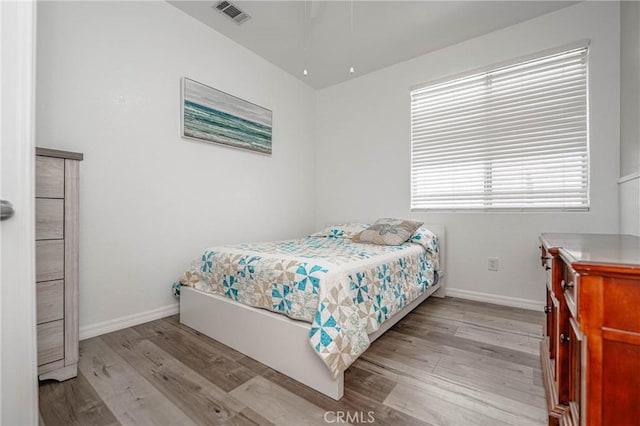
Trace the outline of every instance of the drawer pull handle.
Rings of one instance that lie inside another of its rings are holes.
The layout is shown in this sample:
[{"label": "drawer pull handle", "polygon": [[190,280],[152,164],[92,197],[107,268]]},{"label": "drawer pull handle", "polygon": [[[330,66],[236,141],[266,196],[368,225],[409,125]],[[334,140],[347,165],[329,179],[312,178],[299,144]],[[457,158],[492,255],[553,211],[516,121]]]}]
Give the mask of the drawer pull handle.
[{"label": "drawer pull handle", "polygon": [[552,307],[550,306],[545,306],[544,309],[544,313],[546,314],[550,314],[552,311]]},{"label": "drawer pull handle", "polygon": [[563,279],[562,283],[562,287],[566,292],[569,289],[574,287],[574,286],[573,282],[566,283]]},{"label": "drawer pull handle", "polygon": [[552,268],[547,265],[545,265],[545,270],[547,271],[551,269]]},{"label": "drawer pull handle", "polygon": [[570,341],[570,337],[565,335],[563,332],[561,335],[560,333],[560,340],[564,343],[566,343]]},{"label": "drawer pull handle", "polygon": [[549,260],[549,257],[547,256],[541,256],[541,260],[543,261],[545,260]]}]

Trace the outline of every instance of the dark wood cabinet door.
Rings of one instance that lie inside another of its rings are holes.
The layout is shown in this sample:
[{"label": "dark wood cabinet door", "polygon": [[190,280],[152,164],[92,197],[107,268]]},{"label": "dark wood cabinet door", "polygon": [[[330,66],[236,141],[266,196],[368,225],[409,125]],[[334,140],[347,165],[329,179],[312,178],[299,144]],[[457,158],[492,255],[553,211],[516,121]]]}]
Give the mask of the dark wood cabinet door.
[{"label": "dark wood cabinet door", "polygon": [[585,366],[586,342],[577,322],[572,316],[569,320],[570,324],[569,333],[569,406],[572,419],[575,424],[581,424],[580,420],[583,416],[584,404],[586,404],[586,399],[584,393],[586,389],[584,381],[585,376],[584,371]]}]

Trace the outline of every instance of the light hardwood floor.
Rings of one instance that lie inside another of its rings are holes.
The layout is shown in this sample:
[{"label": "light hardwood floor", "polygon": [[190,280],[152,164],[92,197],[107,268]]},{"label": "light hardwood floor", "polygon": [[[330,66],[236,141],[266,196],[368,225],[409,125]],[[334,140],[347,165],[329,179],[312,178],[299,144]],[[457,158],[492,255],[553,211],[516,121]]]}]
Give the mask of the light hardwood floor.
[{"label": "light hardwood floor", "polygon": [[441,299],[431,297],[377,341],[346,371],[344,399],[336,402],[179,323],[178,316],[158,320],[80,342],[79,377],[65,382],[45,382],[40,385],[40,418],[44,425],[153,425],[269,424],[286,425],[364,423],[380,425],[546,425],[545,404],[538,349],[542,333],[543,313],[451,298]]}]

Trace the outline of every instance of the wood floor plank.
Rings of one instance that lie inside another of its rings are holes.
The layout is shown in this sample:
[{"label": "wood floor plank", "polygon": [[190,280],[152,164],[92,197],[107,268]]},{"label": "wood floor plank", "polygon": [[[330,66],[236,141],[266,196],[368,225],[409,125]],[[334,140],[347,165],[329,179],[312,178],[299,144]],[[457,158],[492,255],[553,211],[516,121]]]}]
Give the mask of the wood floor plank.
[{"label": "wood floor plank", "polygon": [[[401,411],[386,404],[379,404],[366,397],[366,396],[357,392],[352,392],[343,398],[343,403],[346,413],[358,414],[364,419],[373,418],[374,422],[368,422],[380,426],[396,426],[400,425],[413,426],[438,426],[409,413]],[[367,420],[358,423],[367,423]]]},{"label": "wood floor plank", "polygon": [[256,376],[229,393],[232,396],[273,423],[279,425],[327,425],[324,416],[326,411],[317,406],[262,377]]},{"label": "wood floor plank", "polygon": [[148,340],[192,369],[225,391],[229,391],[257,375],[249,369],[228,357],[214,345],[207,344],[213,339],[206,339],[198,338],[175,327],[164,327],[162,322],[156,321],[132,327],[143,336],[147,336]]},{"label": "wood floor plank", "polygon": [[365,352],[360,358],[371,363],[378,365],[383,365],[393,371],[401,372],[403,374],[410,375],[431,374],[435,368],[435,365],[431,366],[421,366],[411,365],[396,357],[393,359],[370,352]]},{"label": "wood floor plank", "polygon": [[[293,393],[300,396],[326,411],[342,411],[348,413],[360,413],[371,414],[375,419],[375,424],[382,426],[412,425],[423,426],[429,424],[371,399],[372,393],[352,381],[346,381],[345,386],[345,395],[340,401],[336,401],[286,376],[271,369],[267,368],[263,372],[263,377],[275,383]],[[383,379],[383,375],[375,374],[377,376]],[[357,361],[350,369],[356,367]]]},{"label": "wood floor plank", "polygon": [[476,341],[482,343],[492,344],[492,345],[515,350],[521,352],[525,352],[535,356],[539,353],[540,337],[531,337],[527,335],[517,334],[471,325],[466,325],[458,328],[454,336]]},{"label": "wood floor plank", "polygon": [[269,367],[245,355],[243,358],[237,360],[238,363],[249,369],[258,375],[263,375],[271,370]]},{"label": "wood floor plank", "polygon": [[533,377],[533,383],[538,386],[543,387],[544,387],[544,385],[542,373],[538,374]]},{"label": "wood floor plank", "polygon": [[92,387],[81,372],[76,378],[62,382],[57,382],[53,380],[42,382],[39,387],[40,416],[47,426],[67,426],[76,425],[81,426],[88,425],[103,426],[118,425],[119,422],[97,393]]},{"label": "wood floor plank", "polygon": [[539,368],[540,364],[539,357],[534,354],[521,352],[510,348],[506,348],[489,343],[479,342],[461,337],[447,335],[433,331],[425,331],[412,326],[408,326],[400,325],[403,333],[428,340],[432,342],[439,343],[450,346],[470,352],[481,354],[504,361],[508,361],[528,366],[534,368]]},{"label": "wood floor plank", "polygon": [[[443,400],[436,404],[445,407],[451,404],[464,409],[462,415],[467,416],[466,409],[482,417],[493,419],[497,422],[515,425],[519,425],[523,420],[530,424],[543,424],[546,419],[545,406],[534,406],[516,401],[491,393],[487,389],[469,385],[458,381],[428,373],[412,372],[414,374],[408,374],[401,370],[397,370],[368,360],[364,360],[361,364],[362,368],[375,372],[380,372],[398,383],[384,403],[412,415],[413,411],[401,404],[402,398],[397,395],[403,395],[408,392],[407,387],[416,393],[417,401],[425,401],[434,398]],[[427,421],[431,421],[433,414],[426,414]],[[454,418],[456,422],[463,421],[459,418]]]},{"label": "wood floor plank", "polygon": [[532,383],[528,385],[515,381],[511,381],[504,376],[498,376],[478,368],[473,368],[466,366],[455,365],[452,367],[447,364],[449,360],[442,360],[433,372],[434,375],[449,379],[485,390],[494,394],[523,403],[543,407],[546,401],[544,391],[541,387]]},{"label": "wood floor plank", "polygon": [[436,300],[430,300],[436,298],[429,298],[408,315],[411,315],[419,313],[433,315],[448,320],[453,319],[453,320],[457,319],[462,320],[466,312],[464,309],[456,308],[452,307],[453,299],[451,298],[447,298],[446,304]]},{"label": "wood floor plank", "polygon": [[385,343],[398,349],[403,351],[432,353],[438,355],[441,359],[451,359],[460,365],[473,367],[481,365],[484,370],[496,375],[509,377],[510,379],[517,380],[527,384],[532,382],[534,376],[541,373],[539,366],[537,368],[526,366],[519,364],[517,359],[514,362],[498,359],[479,353],[461,349],[443,344],[441,340],[436,342],[428,341],[428,334],[424,339],[402,333],[393,329],[384,334]]},{"label": "wood floor plank", "polygon": [[326,424],[324,417],[335,422],[337,413],[347,420],[368,420],[372,415],[376,425],[402,426],[510,424],[515,426],[545,424],[546,416],[539,357],[528,349],[528,342],[539,342],[543,320],[541,313],[452,298],[430,298],[381,337],[345,372],[345,396],[336,401],[180,323],[176,315],[80,342],[81,353],[79,377],[62,383],[46,382],[41,384],[41,425],[82,424],[124,424],[167,425],[172,424],[279,425]]},{"label": "wood floor plank", "polygon": [[230,418],[224,421],[224,426],[254,426],[258,425],[261,426],[265,425],[269,426],[274,424],[259,414],[249,408],[245,408],[240,412],[236,414]]},{"label": "wood floor plank", "polygon": [[183,332],[196,337],[201,340],[204,338],[208,340],[207,344],[214,347],[224,355],[229,358],[236,361],[245,357],[245,355],[221,343],[207,337],[203,334],[179,322],[179,315],[175,315],[158,320],[159,324],[165,323]]},{"label": "wood floor plank", "polygon": [[220,343],[189,327],[179,323],[178,316],[175,315],[133,327],[138,332],[144,337],[149,338],[156,337],[165,333],[172,334],[179,333],[182,337],[191,342],[194,342],[203,349],[217,356],[223,356],[231,360],[236,361],[245,357],[245,355],[227,346]]},{"label": "wood floor plank", "polygon": [[522,321],[511,318],[496,317],[485,313],[468,312],[458,311],[450,311],[439,309],[416,309],[402,321],[406,324],[413,325],[426,328],[446,334],[454,334],[459,327],[468,325],[472,326],[476,325],[480,325],[484,328],[492,330],[525,335],[541,338],[543,331],[541,323],[533,323],[526,321]]},{"label": "wood floor plank", "polygon": [[444,334],[455,334],[459,327],[460,326],[466,324],[461,320],[443,319],[433,315],[427,315],[420,313],[413,313],[407,316],[402,320],[403,324],[415,326],[427,330],[439,331]]},{"label": "wood floor plank", "polygon": [[246,407],[235,399],[188,367],[147,340],[130,328],[108,334],[100,337],[119,355],[125,360],[196,423],[204,425],[209,424],[222,424]]},{"label": "wood floor plank", "polygon": [[444,301],[437,298],[431,298],[427,299],[428,304],[423,306],[428,309],[431,306],[444,307],[444,309],[456,312],[472,312],[486,314],[495,317],[507,319],[513,319],[534,324],[542,324],[544,320],[544,314],[542,310],[538,311],[529,310],[499,305],[456,298],[448,298]]},{"label": "wood floor plank", "polygon": [[480,414],[477,412],[457,405],[437,395],[431,394],[427,397],[421,389],[406,385],[398,385],[391,393],[385,402],[385,404],[410,415],[424,420],[435,425],[474,425],[478,426],[485,425],[490,426],[509,425],[510,423],[502,422],[492,417]]},{"label": "wood floor plank", "polygon": [[435,367],[440,359],[439,355],[427,352],[407,351],[403,351],[398,348],[390,347],[384,341],[375,346],[375,344],[366,352],[366,356],[381,358],[399,365],[404,365],[408,367],[426,371],[432,371]]},{"label": "wood floor plank", "polygon": [[[234,417],[233,421],[239,424],[260,425],[269,426],[274,424],[253,410],[249,408],[245,408],[239,413]],[[233,424],[231,421],[229,424]]]},{"label": "wood floor plank", "polygon": [[[484,363],[482,359],[465,358],[461,356],[455,356],[443,355],[435,369],[446,368],[467,373],[476,377],[483,376],[491,377],[495,380],[507,384],[511,387],[537,394],[544,395],[544,389],[540,386],[536,384],[534,378],[541,374],[540,369],[534,369],[504,361],[501,369],[499,363]],[[494,361],[491,357],[486,359]]]},{"label": "wood floor plank", "polygon": [[166,424],[179,425],[193,425],[194,423],[167,398],[145,379],[141,375],[99,338],[94,338],[83,341],[80,354],[79,366],[80,370],[123,426],[126,425]]},{"label": "wood floor plank", "polygon": [[468,312],[465,315],[465,322],[466,322],[476,325],[480,324],[484,327],[491,328],[517,334],[526,334],[532,337],[543,338],[543,327],[544,321],[532,323],[527,321],[522,321],[511,318],[499,318],[491,315]]},{"label": "wood floor plank", "polygon": [[363,370],[354,365],[345,372],[345,381],[347,391],[357,392],[363,395],[367,395],[368,398],[379,403],[382,403],[397,384],[393,381],[388,379],[380,375]]}]

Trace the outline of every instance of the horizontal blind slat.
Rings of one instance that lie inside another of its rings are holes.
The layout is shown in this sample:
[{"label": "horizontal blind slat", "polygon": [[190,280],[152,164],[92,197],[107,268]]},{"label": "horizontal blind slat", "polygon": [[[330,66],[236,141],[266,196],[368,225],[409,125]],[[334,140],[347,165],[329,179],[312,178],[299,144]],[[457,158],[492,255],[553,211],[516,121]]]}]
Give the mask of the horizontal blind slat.
[{"label": "horizontal blind slat", "polygon": [[[498,103],[508,102],[513,99],[524,99],[530,97],[535,97],[538,93],[542,97],[552,95],[558,92],[570,92],[582,87],[586,80],[586,75],[582,75],[578,78],[561,80],[541,81],[534,85],[529,85],[524,87],[502,88],[492,88],[493,102]],[[451,94],[435,99],[412,99],[413,112],[420,114],[427,113],[432,113],[436,110],[444,112],[462,107],[468,109],[472,109],[483,103],[487,102],[486,95],[486,88],[478,87],[476,91],[461,95],[452,96]]]},{"label": "horizontal blind slat", "polygon": [[587,208],[589,183],[587,117],[587,48],[582,48],[418,89],[411,91],[411,208],[462,208],[481,209],[504,208]]}]

